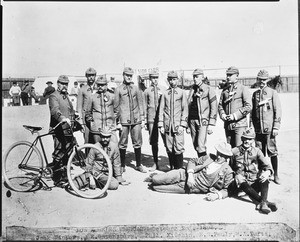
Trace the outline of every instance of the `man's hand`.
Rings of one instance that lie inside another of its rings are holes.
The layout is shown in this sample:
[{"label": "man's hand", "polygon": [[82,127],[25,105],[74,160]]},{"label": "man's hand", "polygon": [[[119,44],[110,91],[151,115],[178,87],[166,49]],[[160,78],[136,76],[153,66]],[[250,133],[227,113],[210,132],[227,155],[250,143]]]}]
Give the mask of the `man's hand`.
[{"label": "man's hand", "polygon": [[178,132],[176,133],[180,134],[183,133],[184,129],[184,127],[180,126],[178,128]]},{"label": "man's hand", "polygon": [[117,124],[116,129],[118,130],[122,130],[122,126],[119,122],[119,124]]},{"label": "man's hand", "polygon": [[207,131],[208,135],[212,134],[213,132],[213,126],[212,125],[208,125]]},{"label": "man's hand", "polygon": [[68,123],[69,126],[71,126],[71,120],[68,118],[64,118],[63,117],[62,122],[64,122]]},{"label": "man's hand", "polygon": [[277,129],[273,129],[272,132],[273,136],[277,136],[279,132]]},{"label": "man's hand", "polygon": [[205,198],[207,201],[214,201],[218,199],[219,197],[217,193],[208,193]]},{"label": "man's hand", "polygon": [[189,127],[186,128],[186,133],[189,134],[191,133],[191,131]]},{"label": "man's hand", "polygon": [[271,171],[269,170],[265,171],[263,171],[259,178],[261,183],[262,183],[269,179],[270,175],[271,175]]},{"label": "man's hand", "polygon": [[229,121],[234,121],[235,119],[233,114],[229,114],[231,115],[227,115],[226,120]]},{"label": "man's hand", "polygon": [[188,173],[188,176],[187,185],[190,189],[194,187],[196,183],[195,181],[194,174],[192,173]]},{"label": "man's hand", "polygon": [[166,133],[165,132],[165,131],[164,127],[160,127],[159,129],[162,134]]},{"label": "man's hand", "polygon": [[222,114],[221,117],[222,120],[225,121],[227,120],[227,115],[226,114]]}]

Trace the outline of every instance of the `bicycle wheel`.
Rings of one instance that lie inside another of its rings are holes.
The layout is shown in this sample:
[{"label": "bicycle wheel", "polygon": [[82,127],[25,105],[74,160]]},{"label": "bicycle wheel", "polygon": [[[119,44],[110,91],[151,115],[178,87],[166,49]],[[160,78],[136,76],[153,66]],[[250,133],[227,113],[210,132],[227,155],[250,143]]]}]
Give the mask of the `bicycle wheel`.
[{"label": "bicycle wheel", "polygon": [[43,167],[43,162],[41,154],[39,150],[29,142],[25,141],[21,141],[13,144],[9,147],[4,156],[3,163],[3,172],[4,178],[7,184],[12,190],[17,191],[24,192],[32,190],[39,185],[40,176],[40,172]]},{"label": "bicycle wheel", "polygon": [[[78,147],[76,146],[73,151],[68,161],[67,168],[67,174],[69,183],[72,189],[80,196],[86,198],[95,198],[103,196],[109,186],[113,173],[112,169],[112,165],[110,159],[103,149],[92,144],[85,144]],[[86,166],[87,154],[88,154],[87,150],[91,151],[91,149],[95,149],[98,154],[97,157],[101,157],[100,161],[94,164],[98,172],[86,172]],[[91,186],[91,182],[95,182],[94,187]],[[101,165],[98,164],[101,163]]]}]

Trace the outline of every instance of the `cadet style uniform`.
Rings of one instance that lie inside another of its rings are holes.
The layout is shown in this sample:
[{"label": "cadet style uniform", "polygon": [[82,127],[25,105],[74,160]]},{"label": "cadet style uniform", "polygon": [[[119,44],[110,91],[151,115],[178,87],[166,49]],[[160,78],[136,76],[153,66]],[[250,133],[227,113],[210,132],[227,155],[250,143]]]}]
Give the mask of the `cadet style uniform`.
[{"label": "cadet style uniform", "polygon": [[[186,170],[182,169],[172,170],[166,173],[157,174],[153,175],[151,180],[152,184],[152,189],[159,192],[176,193],[216,193],[219,200],[228,197],[228,189],[234,179],[233,176],[233,172],[231,168],[228,164],[225,159],[215,156],[217,155],[209,154],[199,158],[191,159],[188,163]],[[219,144],[214,147],[220,152],[220,156],[223,157],[224,155],[230,157],[232,154],[230,145],[225,143]],[[188,185],[188,179],[187,174],[192,175],[195,181],[195,184],[191,186]]]},{"label": "cadet style uniform", "polygon": [[[218,107],[219,116],[224,122],[225,136],[226,134],[227,141],[233,147],[239,146],[241,143],[241,136],[243,132],[248,126],[247,118],[246,116],[250,113],[252,108],[251,99],[250,93],[247,87],[237,82],[231,84],[229,88],[222,91],[219,102]],[[226,72],[227,75],[239,74],[238,68],[234,67],[229,67]],[[234,119],[230,121],[225,119],[223,115],[233,115]]]},{"label": "cadet style uniform", "polygon": [[[144,122],[143,94],[133,83],[124,79],[123,83],[115,89],[115,96],[114,107],[116,115],[116,118],[121,125],[122,125],[122,129],[119,142],[119,147],[120,151],[121,161],[122,170],[125,171],[125,159],[126,151],[128,143],[128,137],[130,133],[134,150],[135,151],[137,170],[142,172],[146,172],[141,164],[141,156],[142,136],[141,123]],[[123,78],[131,78],[134,73],[132,68],[128,67],[125,67],[123,73]]]},{"label": "cadet style uniform", "polygon": [[[150,87],[146,89],[144,93],[145,105],[145,109],[146,123],[149,133],[149,142],[152,148],[152,152],[153,156],[155,169],[158,169],[158,141],[159,137],[158,132],[159,134],[158,126],[159,106],[162,93],[165,89],[165,88],[153,83],[152,83]],[[159,75],[157,72],[153,72],[149,74],[150,79],[156,77],[157,79]]]},{"label": "cadet style uniform", "polygon": [[[271,161],[274,171],[274,182],[279,184],[278,171],[278,153],[275,136],[273,135],[273,131],[276,130],[278,131],[280,128],[282,113],[281,105],[277,91],[271,88],[264,84],[264,87],[254,92],[252,98],[253,110],[252,108],[251,119],[252,123],[255,129],[256,137],[256,144],[262,151],[266,156],[266,154],[271,157]],[[265,70],[261,70],[258,74],[257,78],[267,81],[269,78],[268,72]]]},{"label": "cadet style uniform", "polygon": [[[94,143],[94,140],[91,134],[90,133],[90,127],[88,127],[85,125],[89,125],[86,121],[85,119],[87,103],[89,97],[94,93],[93,86],[93,82],[89,82],[91,83],[87,83],[79,89],[77,100],[77,111],[79,114],[80,118],[82,118],[82,122],[86,127],[85,126],[84,133],[84,137],[85,143]],[[92,68],[88,68],[86,72],[86,77],[89,75],[95,75],[96,77],[96,70],[95,70]]]},{"label": "cadet style uniform", "polygon": [[[178,169],[182,167],[183,163],[184,141],[184,132],[177,132],[180,126],[187,128],[188,115],[188,111],[187,98],[184,90],[180,89],[177,85],[172,88],[171,86],[163,92],[160,102],[159,113],[159,119],[158,126],[159,128],[163,127],[165,131],[164,138],[164,142],[168,156],[169,156],[170,166],[171,170],[173,168]],[[178,78],[178,74],[174,71],[170,71],[168,74],[168,80],[174,78]]]},{"label": "cadet style uniform", "polygon": [[[205,155],[207,150],[206,146],[208,127],[208,125],[215,126],[217,118],[217,100],[216,95],[214,89],[201,81],[201,85],[194,85],[192,89],[190,90],[188,98],[189,110],[188,123],[191,131],[191,135],[194,147],[197,152],[198,157]],[[199,75],[203,75],[203,70],[199,69],[195,69],[192,76]]]},{"label": "cadet style uniform", "polygon": [[[263,172],[269,170],[271,175],[273,172],[273,170],[270,162],[268,162],[260,149],[251,145],[247,149],[243,144],[232,149],[233,156],[232,159],[232,168],[235,174],[235,186],[232,186],[233,190],[233,194],[237,194],[240,189],[244,191],[253,200],[258,203],[264,204],[263,212],[267,213],[270,212],[268,206],[267,199],[269,187],[269,179],[263,182],[259,179]],[[249,128],[244,131],[242,138],[254,140],[255,134],[253,128]],[[257,194],[261,192],[261,196]]]},{"label": "cadet style uniform", "polygon": [[[114,109],[114,94],[106,90],[99,90],[91,95],[87,100],[86,113],[85,119],[90,122],[90,132],[95,135],[95,134],[100,136],[100,132],[105,126],[111,129],[115,129],[116,125]],[[95,82],[96,85],[99,84],[107,85],[106,77],[100,76]],[[111,141],[118,144],[118,139],[115,131],[112,132]]]}]

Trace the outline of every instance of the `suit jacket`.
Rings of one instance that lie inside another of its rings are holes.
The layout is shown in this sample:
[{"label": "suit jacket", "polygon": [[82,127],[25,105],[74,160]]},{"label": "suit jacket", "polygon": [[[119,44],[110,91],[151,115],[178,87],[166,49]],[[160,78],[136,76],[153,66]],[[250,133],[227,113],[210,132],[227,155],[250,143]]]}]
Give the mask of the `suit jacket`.
[{"label": "suit jacket", "polygon": [[222,118],[222,113],[227,115],[232,114],[235,116],[236,120],[232,121],[228,121],[224,120],[224,128],[228,130],[233,130],[239,127],[248,127],[246,115],[252,111],[252,105],[250,93],[247,87],[237,82],[232,86],[232,90],[228,89],[222,91],[219,102],[218,107],[219,116]]},{"label": "suit jacket", "polygon": [[165,91],[163,93],[160,101],[159,114],[159,118],[158,127],[163,127],[165,128],[165,132],[170,132],[172,131],[176,133],[178,130],[179,126],[187,127],[188,115],[188,111],[187,98],[185,92],[185,91],[178,87],[173,88],[174,90],[174,100],[171,104],[171,100],[172,88],[170,87]]},{"label": "suit jacket", "polygon": [[252,98],[252,103],[253,107],[251,115],[251,121],[255,129],[256,133],[266,134],[270,134],[274,128],[279,130],[280,128],[282,113],[281,105],[277,91],[267,86],[260,90],[260,89],[254,92]]},{"label": "suit jacket", "polygon": [[[197,96],[197,103],[199,119],[200,123],[204,126],[210,125],[214,125],[215,126],[217,118],[217,100],[215,92],[213,88],[208,85],[204,83],[200,83],[202,84],[198,87],[199,91],[198,93],[195,93],[195,88],[192,88],[189,93],[188,99],[189,109],[189,114],[190,114],[191,108],[191,103],[193,99],[193,97]],[[189,121],[190,119],[190,115],[189,116]]]}]

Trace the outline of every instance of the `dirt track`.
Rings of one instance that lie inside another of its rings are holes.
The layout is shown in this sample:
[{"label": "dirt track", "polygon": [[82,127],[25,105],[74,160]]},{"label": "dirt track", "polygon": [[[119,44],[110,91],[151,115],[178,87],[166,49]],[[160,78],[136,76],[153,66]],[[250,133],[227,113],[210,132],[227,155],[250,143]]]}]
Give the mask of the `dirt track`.
[{"label": "dirt track", "polygon": [[[5,226],[46,227],[94,227],[107,225],[143,224],[210,223],[265,223],[269,222],[280,223],[285,223],[296,230],[299,239],[299,132],[298,93],[280,95],[283,111],[282,127],[277,140],[279,149],[279,172],[282,183],[280,186],[270,182],[269,200],[277,203],[279,208],[277,212],[266,215],[256,212],[254,204],[232,198],[211,202],[203,201],[204,195],[193,194],[187,195],[157,193],[147,189],[147,183],[142,181],[150,174],[143,174],[134,170],[135,160],[132,146],[129,144],[127,159],[127,170],[124,177],[132,183],[128,186],[121,186],[117,191],[109,191],[107,196],[101,199],[89,200],[75,196],[62,189],[54,187],[52,191],[45,191],[41,190],[31,193],[20,193],[12,192],[11,198],[6,196],[7,189],[3,184],[2,177],[2,239],[5,239]],[[2,155],[12,142],[20,140],[33,140],[32,135],[21,126],[24,124],[42,126],[47,130],[49,122],[49,110],[47,106],[39,106],[13,107],[3,108],[2,125]],[[208,137],[208,151],[214,153],[213,145],[220,141],[225,141],[224,133],[221,120],[218,119],[214,134]],[[143,131],[142,163],[146,166],[152,166],[151,148],[148,143],[148,131]],[[184,155],[185,159],[197,156],[192,146],[190,135],[185,135],[186,149]],[[168,162],[165,150],[160,142],[160,162],[164,170],[168,170]],[[53,145],[51,138],[46,138],[46,151],[50,160]],[[79,142],[83,141],[79,132]],[[51,180],[48,185],[52,185]],[[250,201],[246,196],[246,201]]]}]

